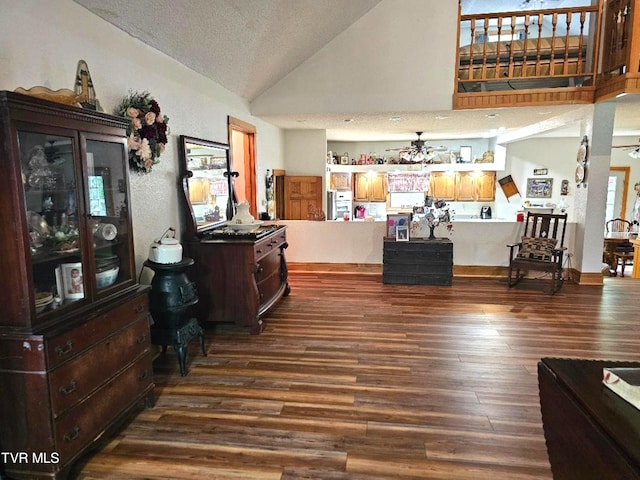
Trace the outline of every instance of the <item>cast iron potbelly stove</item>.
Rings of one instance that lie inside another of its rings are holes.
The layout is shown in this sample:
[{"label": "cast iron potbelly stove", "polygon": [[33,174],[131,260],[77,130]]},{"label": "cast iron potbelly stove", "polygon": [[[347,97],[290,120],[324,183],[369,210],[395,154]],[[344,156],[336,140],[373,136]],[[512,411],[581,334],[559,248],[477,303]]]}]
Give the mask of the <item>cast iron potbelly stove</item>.
[{"label": "cast iron potbelly stove", "polygon": [[184,257],[179,263],[158,263],[148,260],[143,263],[155,272],[151,285],[149,300],[149,310],[153,319],[151,330],[151,343],[162,346],[162,352],[166,353],[168,344],[173,345],[178,358],[181,376],[186,376],[186,360],[187,346],[193,337],[198,336],[202,353],[206,356],[204,340],[204,331],[195,317],[191,317],[191,307],[196,304],[199,300],[195,284],[190,282],[185,272],[186,268],[194,264],[194,259]]}]

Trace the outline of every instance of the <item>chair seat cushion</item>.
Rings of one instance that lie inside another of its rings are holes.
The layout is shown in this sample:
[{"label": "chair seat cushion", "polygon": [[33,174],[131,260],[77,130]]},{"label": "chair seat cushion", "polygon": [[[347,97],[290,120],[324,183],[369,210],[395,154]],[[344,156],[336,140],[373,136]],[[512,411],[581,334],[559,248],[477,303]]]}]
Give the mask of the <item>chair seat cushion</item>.
[{"label": "chair seat cushion", "polygon": [[533,237],[522,237],[522,243],[517,255],[518,258],[527,259],[547,261],[551,261],[556,242],[556,240],[551,238]]}]

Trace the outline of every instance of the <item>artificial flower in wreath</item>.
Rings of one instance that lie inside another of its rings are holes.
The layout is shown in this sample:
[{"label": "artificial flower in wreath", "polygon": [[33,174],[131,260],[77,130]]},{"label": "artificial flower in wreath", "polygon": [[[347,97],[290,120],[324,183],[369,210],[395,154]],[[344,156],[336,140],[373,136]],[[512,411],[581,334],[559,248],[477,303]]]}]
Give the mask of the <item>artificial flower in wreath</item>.
[{"label": "artificial flower in wreath", "polygon": [[145,174],[151,172],[153,165],[159,164],[159,157],[165,149],[167,142],[168,127],[167,123],[169,118],[161,113],[160,105],[151,96],[149,92],[130,92],[129,96],[123,99],[115,114],[129,118],[131,122],[127,129],[130,167],[139,173]]}]

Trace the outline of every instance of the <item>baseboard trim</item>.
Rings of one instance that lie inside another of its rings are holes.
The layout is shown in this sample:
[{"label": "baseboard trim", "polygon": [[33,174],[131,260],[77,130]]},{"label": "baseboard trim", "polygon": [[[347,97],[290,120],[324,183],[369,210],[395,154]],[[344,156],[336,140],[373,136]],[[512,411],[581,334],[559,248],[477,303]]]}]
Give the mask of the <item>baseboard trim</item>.
[{"label": "baseboard trim", "polygon": [[[342,263],[314,262],[288,262],[288,268],[289,272],[308,273],[355,274],[370,275],[382,275],[382,264]],[[508,275],[508,267],[501,266],[453,265],[453,276],[460,278],[466,277],[489,278],[506,278]],[[568,280],[579,285],[590,286],[602,286],[604,283],[602,273],[583,273],[573,268],[565,272]]]},{"label": "baseboard trim", "polygon": [[[326,273],[363,274],[382,275],[382,264],[339,263],[329,263],[291,262],[287,264],[289,271],[294,272]],[[459,266],[453,265],[453,275],[456,277],[485,277],[494,278],[507,276],[507,268],[495,266]]]}]

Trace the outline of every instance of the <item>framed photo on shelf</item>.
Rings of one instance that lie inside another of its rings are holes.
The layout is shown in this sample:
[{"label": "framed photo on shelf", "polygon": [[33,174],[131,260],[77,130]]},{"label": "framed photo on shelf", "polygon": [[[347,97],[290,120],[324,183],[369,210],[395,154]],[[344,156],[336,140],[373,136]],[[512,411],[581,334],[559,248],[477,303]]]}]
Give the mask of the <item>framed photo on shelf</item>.
[{"label": "framed photo on shelf", "polygon": [[59,275],[60,279],[57,283],[58,292],[61,298],[74,300],[84,298],[84,286],[82,266],[82,262],[76,262],[74,263],[66,263],[60,264]]},{"label": "framed photo on shelf", "polygon": [[459,154],[460,162],[463,163],[471,163],[472,161],[472,147],[470,146],[461,146],[460,149]]},{"label": "framed photo on shelf", "polygon": [[396,228],[396,241],[409,241],[409,225],[398,225]]},{"label": "framed photo on shelf", "polygon": [[553,178],[527,178],[527,187],[526,196],[529,198],[551,198],[552,194]]},{"label": "framed photo on shelf", "polygon": [[408,239],[408,228],[410,225],[411,217],[411,213],[403,213],[401,214],[387,214],[387,231],[386,238],[397,239],[397,227],[402,226],[407,226],[407,241]]}]

